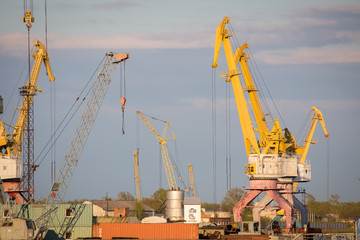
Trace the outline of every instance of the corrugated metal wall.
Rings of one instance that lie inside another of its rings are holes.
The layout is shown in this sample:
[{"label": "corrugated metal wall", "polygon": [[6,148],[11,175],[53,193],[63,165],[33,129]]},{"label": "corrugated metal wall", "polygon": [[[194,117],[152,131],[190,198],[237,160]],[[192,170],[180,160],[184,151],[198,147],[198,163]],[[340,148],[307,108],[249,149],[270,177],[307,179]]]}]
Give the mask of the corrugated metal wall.
[{"label": "corrugated metal wall", "polygon": [[[58,209],[52,222],[50,220],[49,229],[57,232],[62,224],[66,218],[66,209],[71,208],[75,208],[80,206],[84,206],[83,210],[74,227],[72,230],[72,238],[74,239],[82,237],[92,237],[92,208],[93,210],[92,204],[83,204],[85,205],[77,204],[74,205],[70,204],[57,204]],[[43,209],[47,206],[44,204],[32,204],[30,205],[18,205],[14,206],[14,211],[16,215],[20,210],[22,214],[23,213],[21,217],[29,218],[35,220],[41,216]],[[3,210],[5,207],[5,205],[0,205],[0,220],[3,220]]]},{"label": "corrugated metal wall", "polygon": [[100,237],[103,239],[110,239],[114,237],[124,237],[144,239],[198,239],[198,224],[180,223],[165,223],[161,224],[133,223],[93,223],[93,237]]},{"label": "corrugated metal wall", "polygon": [[346,229],[352,226],[349,226],[349,223],[348,223],[329,223],[323,222],[319,223],[310,223],[309,222],[308,227],[312,228],[329,229],[335,229],[337,230],[342,229]]}]

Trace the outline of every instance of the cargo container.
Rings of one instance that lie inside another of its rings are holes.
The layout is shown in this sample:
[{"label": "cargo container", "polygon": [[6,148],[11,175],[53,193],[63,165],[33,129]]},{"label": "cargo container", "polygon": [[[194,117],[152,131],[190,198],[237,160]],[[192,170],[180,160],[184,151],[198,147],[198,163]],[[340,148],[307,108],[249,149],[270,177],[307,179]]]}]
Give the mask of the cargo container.
[{"label": "cargo container", "polygon": [[103,239],[109,239],[118,237],[125,238],[153,239],[198,239],[198,224],[172,223],[93,223],[93,237],[100,237]]}]

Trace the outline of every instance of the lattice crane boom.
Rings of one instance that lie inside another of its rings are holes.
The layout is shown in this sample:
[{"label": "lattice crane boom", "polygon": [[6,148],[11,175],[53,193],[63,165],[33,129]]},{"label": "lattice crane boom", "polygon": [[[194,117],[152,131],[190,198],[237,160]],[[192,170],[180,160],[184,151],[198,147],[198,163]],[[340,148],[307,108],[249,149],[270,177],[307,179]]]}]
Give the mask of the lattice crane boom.
[{"label": "lattice crane boom", "polygon": [[[20,93],[23,97],[21,106],[19,109],[19,115],[14,127],[11,126],[1,121],[0,124],[0,169],[2,169],[0,176],[4,183],[5,192],[14,197],[15,197],[18,204],[22,204],[31,200],[30,191],[33,191],[33,187],[31,184],[31,179],[34,173],[30,169],[35,166],[30,166],[31,162],[29,160],[28,164],[22,164],[21,155],[22,157],[22,150],[26,149],[29,150],[27,144],[25,149],[23,143],[25,131],[31,121],[29,117],[31,112],[35,94],[37,92],[42,92],[37,87],[39,76],[42,64],[43,61],[49,76],[49,81],[55,81],[50,65],[48,54],[45,46],[39,41],[35,41],[34,46],[37,50],[31,55],[34,59],[32,70],[29,77],[29,81],[20,88]],[[9,134],[5,129],[4,125],[5,125],[13,129],[13,132]],[[23,192],[28,192],[28,197],[24,196]],[[27,182],[28,184],[27,189],[23,189]],[[25,178],[23,175],[25,173]]]},{"label": "lattice crane boom", "polygon": [[[56,176],[50,192],[46,198],[47,202],[56,203],[61,203],[69,186],[72,177],[75,171],[78,162],[97,116],[107,91],[117,66],[117,63],[124,61],[129,58],[129,54],[120,54],[111,52],[106,54],[96,81],[93,86],[83,113],[66,154],[61,166]],[[40,231],[46,228],[47,225],[54,212],[55,204],[51,204],[50,209],[44,209],[43,215],[46,216],[38,219],[37,224],[39,227]],[[64,233],[61,229],[59,235],[61,238]]]},{"label": "lattice crane boom", "polygon": [[191,188],[192,193],[192,197],[196,197],[196,189],[194,177],[193,168],[192,164],[188,164],[189,175]]},{"label": "lattice crane boom", "polygon": [[19,110],[19,115],[15,125],[13,129],[13,133],[7,134],[4,128],[4,123],[0,121],[0,133],[2,133],[0,136],[0,149],[4,148],[6,150],[4,155],[0,150],[0,156],[21,156],[21,148],[28,119],[28,106],[32,106],[34,96],[36,91],[42,91],[37,88],[37,84],[41,68],[43,61],[45,65],[49,76],[49,81],[55,81],[50,65],[49,59],[47,51],[45,47],[41,42],[37,40],[33,45],[38,48],[32,55],[35,60],[32,69],[30,76],[29,82],[21,87],[21,91],[25,91],[27,92],[24,96],[21,106]]},{"label": "lattice crane boom", "polygon": [[[178,188],[175,175],[174,172],[174,167],[171,161],[171,160],[166,142],[167,141],[171,139],[175,139],[175,136],[168,122],[166,120],[165,123],[165,127],[162,135],[161,137],[159,133],[158,132],[149,121],[140,111],[136,111],[137,114],[144,124],[150,131],[158,140],[160,145],[161,150],[161,154],[169,186],[169,188],[173,190],[177,190]],[[171,131],[172,137],[168,138],[166,138],[167,131],[168,129]]]},{"label": "lattice crane boom", "polygon": [[138,159],[139,154],[138,150],[133,152],[134,158],[134,173],[136,185],[137,201],[140,202],[141,202],[141,190],[140,183],[139,166],[139,157]]}]

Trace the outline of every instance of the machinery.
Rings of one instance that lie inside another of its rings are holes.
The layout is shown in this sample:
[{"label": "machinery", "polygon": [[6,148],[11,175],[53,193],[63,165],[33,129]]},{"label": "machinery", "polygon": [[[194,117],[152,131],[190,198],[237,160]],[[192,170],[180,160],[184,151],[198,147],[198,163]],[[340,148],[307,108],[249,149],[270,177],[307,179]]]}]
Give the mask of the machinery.
[{"label": "machinery", "polygon": [[[165,126],[162,136],[157,131],[149,121],[140,111],[136,111],[138,117],[142,120],[144,124],[150,131],[158,140],[161,148],[161,154],[164,166],[165,171],[167,178],[170,190],[178,190],[178,188],[174,172],[174,167],[170,157],[166,141],[173,139],[175,139],[175,136],[168,122],[164,120]],[[171,137],[170,138],[166,138],[168,129],[169,129],[171,133]]]},{"label": "machinery", "polygon": [[196,190],[194,178],[193,169],[192,164],[188,164],[188,169],[189,173],[190,183],[192,193],[192,197],[196,197]]},{"label": "machinery", "polygon": [[[258,89],[253,80],[247,61],[250,58],[245,51],[248,47],[247,43],[240,46],[233,52],[230,39],[233,34],[225,26],[231,21],[226,16],[221,23],[217,27],[215,40],[214,57],[212,67],[217,69],[218,65],[217,62],[222,43],[224,49],[228,67],[228,72],[221,77],[226,77],[226,82],[232,83],[244,140],[246,152],[248,157],[248,163],[245,167],[245,172],[249,179],[250,184],[249,191],[243,198],[234,208],[234,220],[239,221],[243,220],[241,214],[251,201],[257,197],[260,193],[267,193],[258,207],[253,210],[254,221],[260,221],[260,213],[272,200],[278,204],[279,208],[284,210],[286,214],[286,231],[290,232],[292,228],[293,218],[295,209],[301,212],[303,225],[307,223],[307,210],[294,195],[293,189],[297,189],[293,182],[307,182],[311,180],[311,165],[305,161],[317,121],[320,120],[325,133],[325,137],[329,137],[321,112],[314,107],[315,114],[313,118],[314,120],[305,142],[305,146],[298,146],[294,137],[287,128],[282,129],[278,119],[274,119],[268,120],[261,106],[258,94]],[[236,68],[240,64],[241,72]],[[250,114],[251,110],[253,112],[254,120]],[[243,82],[240,81],[240,75],[242,75]]]},{"label": "machinery", "polygon": [[[90,95],[87,102],[83,113],[69,147],[62,164],[56,176],[50,192],[46,198],[46,202],[50,203],[44,209],[41,217],[35,221],[38,227],[36,237],[40,238],[44,237],[47,230],[47,226],[49,222],[54,216],[56,212],[56,207],[55,203],[61,203],[69,186],[70,182],[75,170],[80,157],[97,116],[115,71],[118,63],[122,62],[129,58],[129,54],[125,53],[114,53],[110,52],[106,54],[96,81],[92,88]],[[60,238],[70,232],[76,222],[77,217],[81,214],[83,208],[73,209],[74,217],[64,220],[58,233]]]},{"label": "machinery", "polygon": [[[57,209],[56,204],[61,203],[69,186],[72,177],[76,168],[78,162],[96,118],[118,63],[122,62],[129,58],[129,54],[125,53],[113,53],[111,52],[106,54],[96,81],[93,86],[87,102],[84,111],[66,154],[62,164],[56,176],[50,192],[44,201],[51,204],[46,204],[40,217],[35,222],[28,219],[17,217],[11,218],[1,223],[0,228],[0,233],[2,234],[10,231],[14,232],[18,232],[29,237],[23,239],[44,239],[46,235],[49,222],[57,219],[55,216]],[[67,237],[69,233],[71,236],[71,231],[82,212],[83,206],[78,204],[68,210],[72,212],[72,218],[66,218],[59,224],[60,228],[57,234],[59,238]],[[31,230],[31,236],[24,233],[29,232],[29,228],[23,228],[24,223],[28,226],[37,226]],[[0,239],[21,239],[13,236],[0,235]]]},{"label": "machinery", "polygon": [[[176,139],[174,134],[168,122],[166,121],[162,121],[166,124],[162,135],[161,136],[149,121],[140,111],[136,111],[138,117],[142,120],[144,124],[157,139],[159,142],[161,150],[161,154],[169,186],[169,190],[166,192],[166,208],[165,213],[166,217],[171,221],[182,221],[184,218],[184,191],[179,188],[177,184],[176,178],[174,172],[174,168],[177,168],[173,164],[171,160],[166,141],[173,139]],[[183,182],[179,172],[177,172],[181,183],[185,186],[184,189],[187,189]],[[167,139],[167,132],[168,128],[172,135]]]},{"label": "machinery", "polygon": [[134,173],[136,185],[137,201],[140,202],[141,202],[141,191],[140,184],[139,167],[139,161],[138,157],[139,153],[139,149],[136,149],[138,150],[133,152],[134,158]]},{"label": "machinery", "polygon": [[[37,47],[36,52],[32,55],[35,60],[32,69],[29,81],[28,83],[22,86],[21,90],[23,97],[22,104],[19,110],[19,115],[16,123],[14,127],[0,121],[0,176],[3,182],[5,192],[14,197],[19,205],[28,201],[22,193],[23,191],[21,184],[22,184],[23,171],[21,158],[22,152],[22,145],[25,131],[29,118],[29,112],[32,105],[34,96],[36,92],[42,92],[37,87],[38,80],[42,64],[44,62],[49,77],[49,81],[55,81],[50,65],[49,58],[45,46],[39,41],[35,41],[34,46]],[[5,125],[13,129],[12,134],[5,130]],[[33,169],[33,166],[29,166],[28,170]],[[27,189],[31,191],[33,189]]]}]

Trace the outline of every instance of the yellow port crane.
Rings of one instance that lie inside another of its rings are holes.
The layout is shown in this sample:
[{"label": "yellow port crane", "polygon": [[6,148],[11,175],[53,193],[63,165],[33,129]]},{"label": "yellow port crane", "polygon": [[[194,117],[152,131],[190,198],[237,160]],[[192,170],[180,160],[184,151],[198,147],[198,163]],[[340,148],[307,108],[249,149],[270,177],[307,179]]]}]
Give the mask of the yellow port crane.
[{"label": "yellow port crane", "polygon": [[[49,77],[49,81],[55,81],[50,65],[48,54],[45,46],[39,41],[35,41],[34,46],[38,49],[31,55],[35,59],[29,79],[29,82],[21,87],[21,92],[23,96],[22,104],[19,110],[19,114],[15,126],[13,127],[1,121],[0,124],[0,176],[3,181],[3,184],[6,192],[10,195],[16,197],[16,202],[20,204],[27,201],[21,193],[22,164],[21,161],[22,144],[26,127],[29,120],[29,112],[33,102],[34,96],[36,92],[41,92],[41,90],[37,88],[37,84],[42,64],[44,62]],[[13,133],[6,132],[4,125],[5,125],[13,129]]]},{"label": "yellow port crane", "polygon": [[136,185],[137,201],[140,202],[141,202],[141,192],[140,183],[139,166],[139,157],[138,159],[139,154],[139,150],[133,152],[134,160],[134,174]]},{"label": "yellow port crane", "polygon": [[[320,110],[313,106],[311,110],[315,112],[312,118],[313,120],[311,124],[307,135],[304,141],[304,145],[300,147],[302,149],[302,153],[300,155],[298,161],[300,164],[304,164],[306,159],[307,154],[310,146],[310,144],[315,144],[317,143],[312,140],[315,130],[318,121],[320,121],[322,127],[325,134],[325,137],[329,137],[325,122],[323,118],[322,112]],[[298,182],[294,182],[293,185],[293,191],[295,192],[297,188]]]},{"label": "yellow port crane", "polygon": [[[221,77],[226,77],[226,81],[232,84],[244,140],[246,152],[248,157],[248,163],[245,168],[245,173],[248,175],[250,183],[250,190],[238,204],[234,208],[234,215],[235,221],[242,221],[241,214],[245,207],[256,197],[263,191],[273,200],[279,204],[280,208],[284,209],[286,213],[287,231],[292,228],[293,205],[300,204],[291,193],[293,181],[305,182],[310,181],[311,165],[304,163],[317,121],[323,118],[319,110],[312,110],[316,111],[313,124],[309,132],[304,146],[298,146],[294,137],[287,128],[282,129],[278,120],[279,119],[267,120],[259,100],[258,93],[259,90],[254,83],[247,61],[250,58],[245,51],[248,47],[247,43],[240,46],[233,52],[230,38],[234,35],[225,26],[231,21],[226,16],[216,29],[214,56],[212,67],[217,69],[218,65],[217,62],[222,44],[224,49],[228,67],[228,72]],[[324,121],[320,120],[327,137],[328,135]],[[250,114],[250,108],[254,114],[255,122],[253,124]],[[242,84],[238,75],[242,75],[244,83]],[[278,184],[282,184],[283,189],[287,192],[281,191]],[[246,100],[245,94],[250,99],[250,106]],[[241,73],[236,67],[240,63]],[[271,122],[273,127],[268,127]],[[305,212],[302,216],[306,216]]]},{"label": "yellow port crane", "polygon": [[193,168],[192,164],[188,164],[188,168],[189,174],[190,184],[192,193],[192,197],[196,197],[196,190],[194,177]]},{"label": "yellow port crane", "polygon": [[[161,154],[164,166],[165,171],[167,178],[170,190],[178,190],[178,188],[174,172],[174,167],[171,161],[166,141],[173,139],[176,139],[172,129],[167,121],[163,121],[165,122],[165,127],[161,136],[158,132],[149,121],[140,111],[136,111],[137,114],[144,124],[150,131],[158,140],[160,145],[161,150]],[[171,133],[171,138],[166,138],[168,129]]]}]

